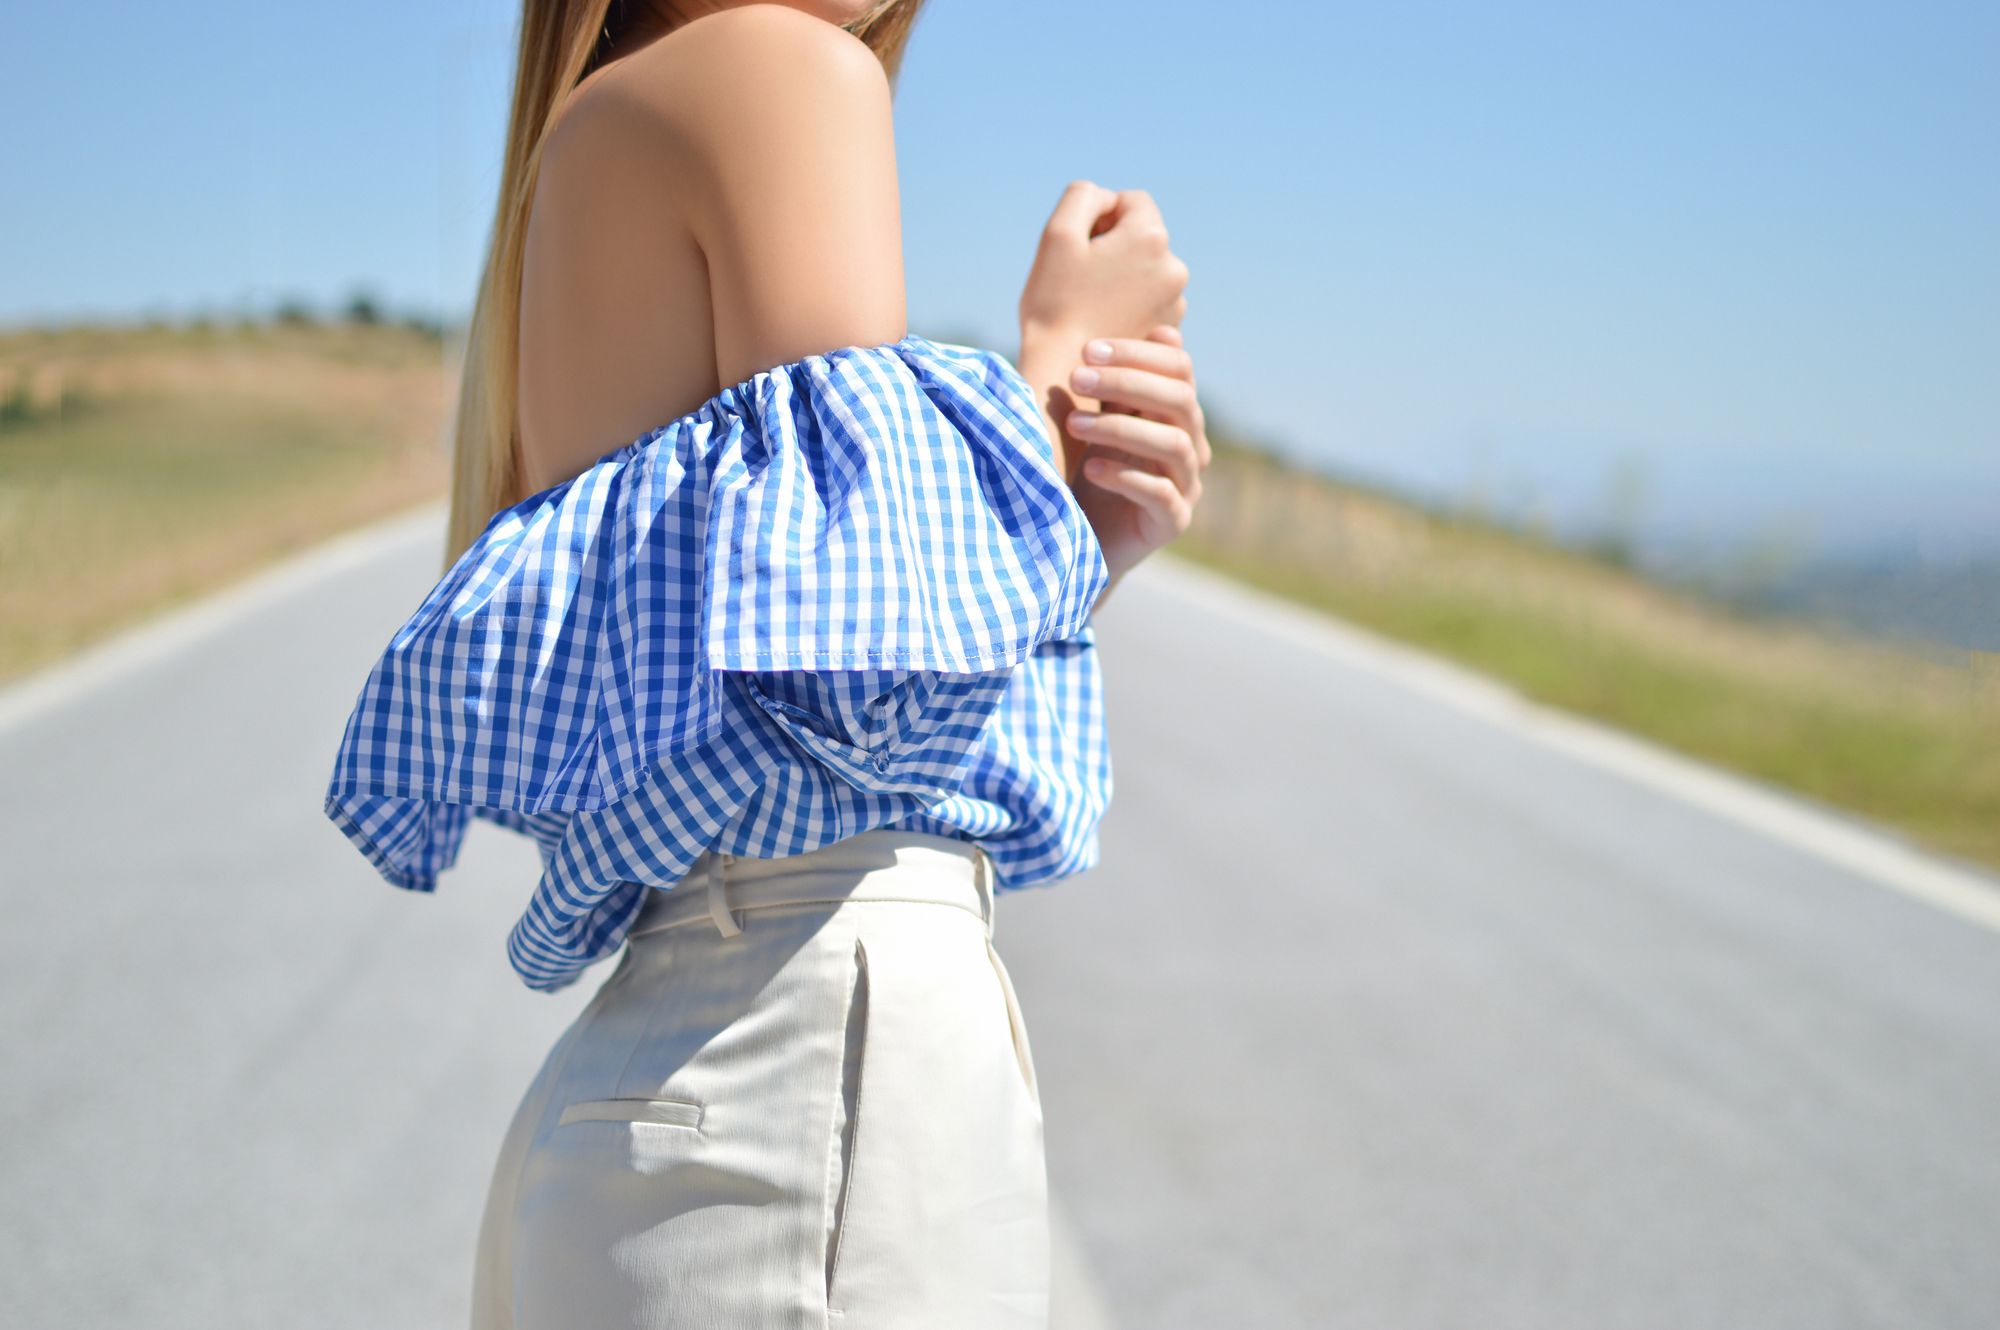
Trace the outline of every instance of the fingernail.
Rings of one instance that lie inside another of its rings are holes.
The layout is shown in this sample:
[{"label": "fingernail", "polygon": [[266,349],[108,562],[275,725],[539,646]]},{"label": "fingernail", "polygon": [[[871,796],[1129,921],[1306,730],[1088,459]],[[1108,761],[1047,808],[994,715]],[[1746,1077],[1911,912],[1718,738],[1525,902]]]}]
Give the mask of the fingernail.
[{"label": "fingernail", "polygon": [[1096,413],[1085,411],[1077,411],[1071,413],[1068,419],[1069,426],[1073,431],[1086,432],[1094,427],[1097,421]]},{"label": "fingernail", "polygon": [[1096,387],[1100,377],[1099,372],[1095,369],[1087,367],[1081,367],[1073,372],[1073,382],[1077,388],[1087,391]]},{"label": "fingernail", "polygon": [[1087,359],[1101,363],[1106,363],[1111,360],[1113,353],[1113,347],[1109,341],[1101,339],[1096,339],[1086,343],[1085,354]]}]

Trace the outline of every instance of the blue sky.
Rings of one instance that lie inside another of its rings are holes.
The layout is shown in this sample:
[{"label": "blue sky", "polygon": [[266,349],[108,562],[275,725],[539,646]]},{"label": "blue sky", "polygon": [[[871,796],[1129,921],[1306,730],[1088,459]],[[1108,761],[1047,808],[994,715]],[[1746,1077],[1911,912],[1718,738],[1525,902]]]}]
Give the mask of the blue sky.
[{"label": "blue sky", "polygon": [[[1600,508],[1621,464],[1642,477],[1646,521],[1661,532],[1729,542],[1783,527],[1833,549],[2000,550],[2000,37],[2000,8],[1989,4],[1307,5],[932,0],[915,35],[896,100],[913,327],[1011,346],[1013,305],[1043,217],[1072,176],[1152,190],[1192,271],[1186,332],[1211,410],[1290,451],[1433,492],[1582,519]],[[1,54],[0,323],[267,304],[288,291],[331,302],[361,282],[394,304],[462,312],[469,301],[495,185],[516,7],[479,0],[287,6],[190,0],[175,5],[17,6]]]}]

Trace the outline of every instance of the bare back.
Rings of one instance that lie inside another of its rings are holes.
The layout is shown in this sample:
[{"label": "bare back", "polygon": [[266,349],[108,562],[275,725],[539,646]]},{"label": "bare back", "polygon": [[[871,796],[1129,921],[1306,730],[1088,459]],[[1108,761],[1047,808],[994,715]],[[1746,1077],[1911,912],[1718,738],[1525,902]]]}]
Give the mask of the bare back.
[{"label": "bare back", "polygon": [[535,492],[576,474],[604,454],[694,409],[719,390],[764,368],[839,346],[893,341],[906,331],[899,208],[886,77],[868,48],[831,23],[778,6],[758,5],[702,17],[597,71],[571,93],[543,155],[526,238],[520,325],[519,416],[527,492]]}]

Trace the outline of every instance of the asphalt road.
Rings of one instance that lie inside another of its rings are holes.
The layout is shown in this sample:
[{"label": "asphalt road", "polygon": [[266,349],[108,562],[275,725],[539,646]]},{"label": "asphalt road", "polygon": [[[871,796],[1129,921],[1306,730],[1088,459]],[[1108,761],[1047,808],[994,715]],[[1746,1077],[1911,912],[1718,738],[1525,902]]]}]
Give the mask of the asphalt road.
[{"label": "asphalt road", "polygon": [[[1752,1327],[1977,1327],[2000,1325],[2000,945],[1974,880],[1954,913],[1813,847],[1440,697],[1408,663],[1324,644],[1163,558],[1135,573],[1099,614],[1118,785],[1096,871],[1001,898],[995,936],[1018,985],[1043,1091],[1058,1224],[1058,1330],[1094,1327]],[[494,1148],[522,1087],[595,980],[553,997],[527,991],[505,965],[504,938],[536,867],[527,843],[481,823],[435,897],[383,885],[318,811],[337,731],[375,651],[435,578],[439,523],[424,518],[391,540],[356,541],[0,700],[0,1015],[8,1061],[0,1087],[0,1319],[21,1326],[452,1326],[463,1322],[472,1238]]]}]

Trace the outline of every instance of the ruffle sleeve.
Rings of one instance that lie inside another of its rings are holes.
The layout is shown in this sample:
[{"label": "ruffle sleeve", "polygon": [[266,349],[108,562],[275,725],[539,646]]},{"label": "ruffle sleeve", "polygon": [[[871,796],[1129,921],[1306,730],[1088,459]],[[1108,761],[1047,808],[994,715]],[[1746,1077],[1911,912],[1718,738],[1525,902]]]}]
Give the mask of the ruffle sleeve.
[{"label": "ruffle sleeve", "polygon": [[1108,578],[1100,547],[1055,462],[1031,389],[1000,355],[909,335],[892,343],[841,348],[754,373],[680,418],[604,456],[577,476],[497,513],[394,636],[366,679],[339,749],[324,811],[391,883],[425,891],[454,859],[470,813],[524,829],[542,815],[611,809],[653,783],[688,801],[682,756],[728,750],[736,766],[794,761],[867,792],[907,797],[912,807],[947,797],[1016,666],[1041,643],[1079,632]]}]

